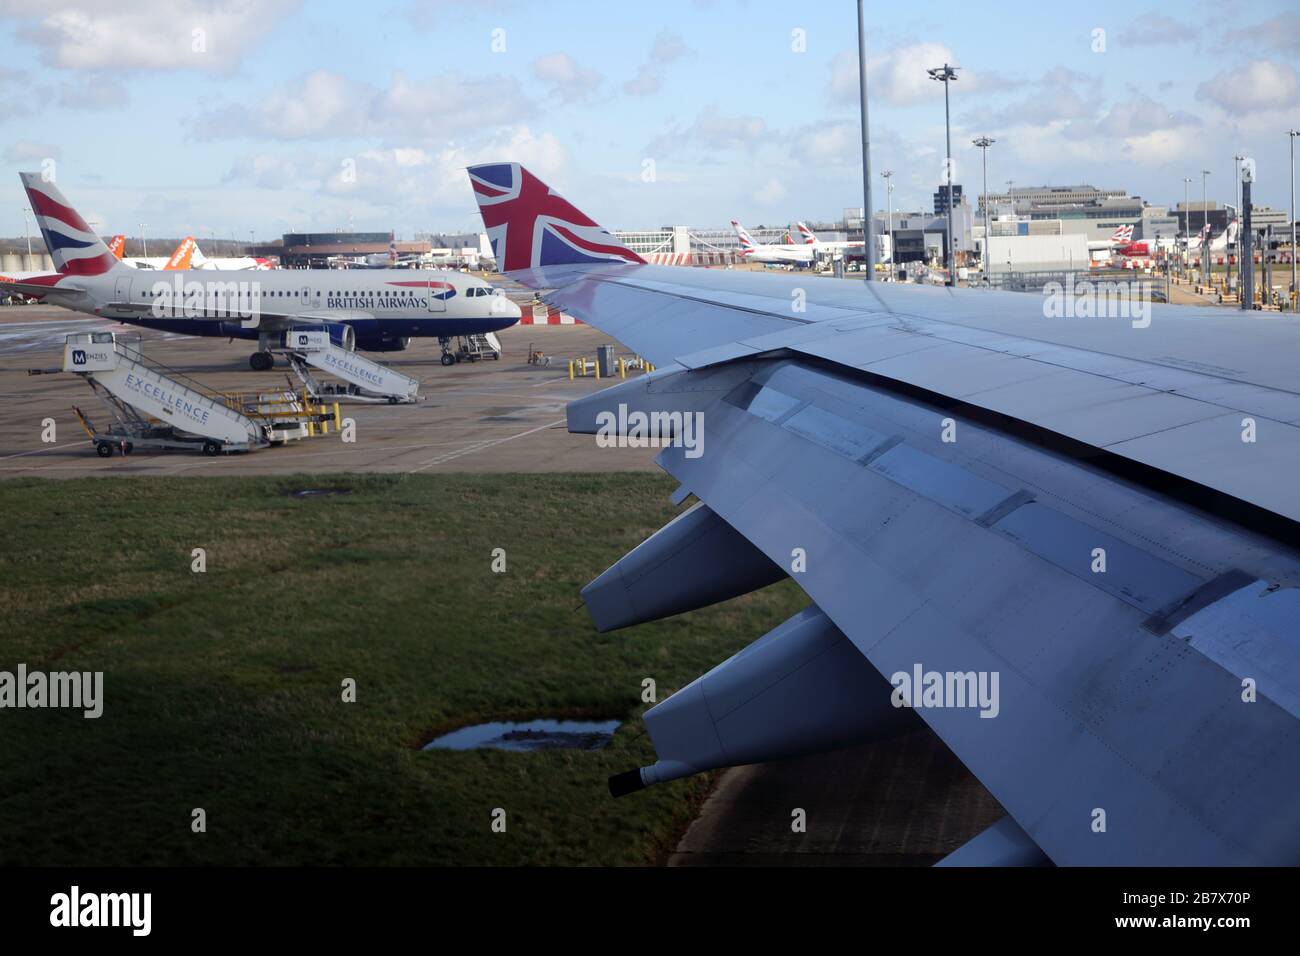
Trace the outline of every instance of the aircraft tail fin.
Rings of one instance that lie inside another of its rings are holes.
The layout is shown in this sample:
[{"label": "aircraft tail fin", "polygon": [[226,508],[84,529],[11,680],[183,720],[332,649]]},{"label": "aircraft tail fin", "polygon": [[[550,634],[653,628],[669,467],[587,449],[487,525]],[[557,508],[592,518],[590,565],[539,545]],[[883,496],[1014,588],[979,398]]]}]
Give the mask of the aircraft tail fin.
[{"label": "aircraft tail fin", "polygon": [[800,221],[796,225],[798,231],[801,237],[802,243],[806,245],[814,245],[818,241],[815,235],[804,222]]},{"label": "aircraft tail fin", "polygon": [[99,236],[93,232],[79,213],[71,207],[57,186],[41,173],[19,173],[38,225],[56,269],[60,274],[81,276],[100,275],[115,269],[128,268],[117,260]]},{"label": "aircraft tail fin", "polygon": [[741,247],[742,254],[748,255],[754,253],[756,249],[756,244],[748,232],[738,221],[733,219],[731,224],[738,237]]},{"label": "aircraft tail fin", "polygon": [[125,237],[123,233],[112,236],[108,243],[108,248],[115,258],[119,260],[123,258],[124,253]]},{"label": "aircraft tail fin", "polygon": [[164,267],[165,271],[189,270],[192,266],[192,261],[197,247],[193,237],[189,236],[182,240]]},{"label": "aircraft tail fin", "polygon": [[469,167],[468,172],[480,213],[500,271],[505,272],[561,264],[599,264],[615,262],[645,264],[642,257],[621,243],[605,229],[560,196],[519,163],[494,163]]}]

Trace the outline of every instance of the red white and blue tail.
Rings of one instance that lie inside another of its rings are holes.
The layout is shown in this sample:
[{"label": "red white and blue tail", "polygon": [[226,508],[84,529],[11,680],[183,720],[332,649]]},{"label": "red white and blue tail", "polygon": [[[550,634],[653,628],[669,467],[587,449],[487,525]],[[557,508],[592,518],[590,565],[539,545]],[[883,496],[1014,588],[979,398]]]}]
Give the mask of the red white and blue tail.
[{"label": "red white and blue tail", "polygon": [[796,227],[801,238],[801,242],[806,245],[815,245],[817,242],[817,238],[815,235],[804,222],[801,221],[796,223]]},{"label": "red white and blue tail", "polygon": [[76,210],[71,207],[59,189],[39,173],[20,173],[20,178],[25,188],[38,225],[42,232],[47,249],[58,272],[63,275],[88,276],[104,274],[115,268],[127,268],[116,259],[103,242],[90,228]]},{"label": "red white and blue tail", "polygon": [[560,196],[518,163],[496,163],[469,167],[468,172],[488,238],[499,270],[505,272],[551,265],[621,262],[643,264],[645,260]]},{"label": "red white and blue tail", "polygon": [[734,219],[730,221],[733,228],[736,233],[740,243],[742,255],[753,255],[756,250],[756,244],[748,232],[738,221]]}]

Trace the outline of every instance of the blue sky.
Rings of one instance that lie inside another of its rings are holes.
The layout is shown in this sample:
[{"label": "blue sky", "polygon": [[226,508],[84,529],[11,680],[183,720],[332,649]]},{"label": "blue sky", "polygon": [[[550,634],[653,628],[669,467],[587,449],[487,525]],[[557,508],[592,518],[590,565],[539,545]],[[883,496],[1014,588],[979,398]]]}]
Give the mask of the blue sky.
[{"label": "blue sky", "polygon": [[[462,167],[471,162],[517,158],[609,228],[724,224],[732,216],[754,225],[834,217],[860,203],[854,4],[849,0],[811,4],[734,0],[640,3],[384,0],[371,4],[274,0],[144,0],[114,4],[84,0],[0,0],[2,133],[0,234],[21,235],[23,198],[15,172],[52,160],[67,197],[105,233],[169,235],[271,237],[292,229],[396,229],[399,235],[478,228]],[[952,98],[956,177],[971,193],[980,190],[976,135],[991,135],[989,186],[1088,183],[1131,190],[1158,204],[1181,200],[1183,179],[1210,169],[1210,198],[1231,202],[1233,152],[1244,152],[1258,163],[1257,202],[1287,207],[1287,127],[1300,126],[1300,14],[1290,2],[1193,1],[1177,10],[1129,3],[868,4],[873,170],[894,169],[894,208],[929,208],[943,157],[943,91],[923,71],[948,59],[963,69]]]}]

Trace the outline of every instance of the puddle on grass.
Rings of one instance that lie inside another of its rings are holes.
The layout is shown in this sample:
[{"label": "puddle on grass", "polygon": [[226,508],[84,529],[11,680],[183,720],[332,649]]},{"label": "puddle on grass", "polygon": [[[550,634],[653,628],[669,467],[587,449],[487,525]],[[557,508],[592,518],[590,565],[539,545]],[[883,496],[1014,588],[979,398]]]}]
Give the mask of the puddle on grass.
[{"label": "puddle on grass", "polygon": [[342,487],[335,488],[307,488],[294,491],[288,493],[290,497],[301,498],[335,495],[346,495],[352,492],[352,488]]},{"label": "puddle on grass", "polygon": [[620,724],[618,720],[596,721],[554,720],[541,719],[525,722],[491,722],[465,727],[440,736],[424,746],[423,750],[442,749],[463,750],[485,748],[524,752],[561,748],[588,750],[601,749],[607,745]]}]

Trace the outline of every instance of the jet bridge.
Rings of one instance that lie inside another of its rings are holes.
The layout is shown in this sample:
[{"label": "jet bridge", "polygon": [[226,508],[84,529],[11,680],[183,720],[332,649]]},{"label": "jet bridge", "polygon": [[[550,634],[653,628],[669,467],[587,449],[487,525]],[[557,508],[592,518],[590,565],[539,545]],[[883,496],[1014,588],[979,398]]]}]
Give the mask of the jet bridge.
[{"label": "jet bridge", "polygon": [[[419,400],[419,381],[356,353],[339,347],[332,342],[329,332],[323,330],[285,331],[279,351],[286,357],[298,378],[313,396],[348,402],[364,402],[413,403]],[[331,374],[347,383],[343,389],[332,383],[319,383],[311,373],[313,367]]]},{"label": "jet bridge", "polygon": [[33,369],[29,373],[72,372],[83,377],[108,411],[113,423],[105,429],[97,429],[79,408],[76,414],[102,457],[110,457],[116,449],[128,454],[134,447],[185,448],[215,455],[225,451],[248,451],[316,433],[316,424],[321,424],[320,434],[328,433],[329,422],[338,422],[338,410],[313,405],[305,396],[289,391],[259,393],[251,396],[233,396],[212,391],[182,373],[149,359],[111,332],[76,333],[66,337],[61,369]]}]

